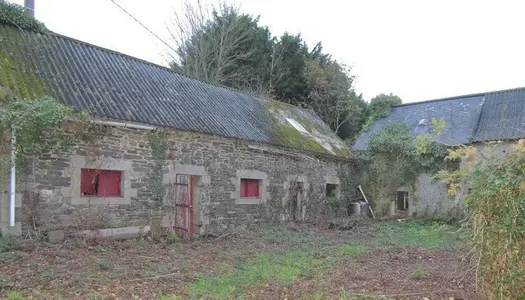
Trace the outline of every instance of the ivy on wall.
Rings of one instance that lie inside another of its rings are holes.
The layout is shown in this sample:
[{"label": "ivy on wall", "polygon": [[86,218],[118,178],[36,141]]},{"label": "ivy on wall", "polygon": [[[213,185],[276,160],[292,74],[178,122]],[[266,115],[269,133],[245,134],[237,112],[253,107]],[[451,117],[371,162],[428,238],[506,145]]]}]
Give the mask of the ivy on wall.
[{"label": "ivy on wall", "polygon": [[445,126],[444,119],[434,119],[430,122],[432,132],[419,135],[414,138],[410,125],[397,123],[391,124],[371,136],[367,151],[362,156],[368,174],[367,190],[371,191],[375,204],[377,213],[385,215],[388,213],[390,202],[397,188],[405,185],[414,186],[418,176],[424,173],[434,174],[443,169],[457,168],[457,165],[444,160],[447,154],[448,147],[438,142],[436,137],[442,134]]},{"label": "ivy on wall", "polygon": [[[3,105],[0,109],[0,132],[7,133],[13,128],[16,134],[15,151],[18,164],[22,166],[28,157],[38,157],[47,154],[65,151],[71,147],[74,141],[71,136],[68,130],[74,129],[75,125],[82,129],[89,118],[88,114],[84,112],[76,112],[72,108],[61,103],[51,98],[45,97],[41,99],[27,100],[20,100],[2,101]],[[70,126],[64,126],[66,121],[71,121]],[[3,137],[8,139],[8,134]]]},{"label": "ivy on wall", "polygon": [[37,32],[42,33],[46,33],[49,31],[44,24],[29,16],[26,12],[23,6],[5,1],[6,0],[0,0],[0,24],[5,24],[14,26],[25,30]]}]

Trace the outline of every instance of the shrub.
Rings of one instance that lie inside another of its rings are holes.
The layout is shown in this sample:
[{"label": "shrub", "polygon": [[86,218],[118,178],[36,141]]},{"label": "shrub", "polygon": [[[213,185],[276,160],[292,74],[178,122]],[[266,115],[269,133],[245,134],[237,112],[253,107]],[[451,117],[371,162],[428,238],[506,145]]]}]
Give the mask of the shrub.
[{"label": "shrub", "polygon": [[471,222],[473,229],[473,237],[479,260],[478,266],[482,280],[483,288],[490,299],[525,299],[525,141],[520,141],[516,150],[508,156],[500,159],[492,159],[480,164],[474,169],[471,192],[466,198],[466,204],[472,213]]},{"label": "shrub", "polygon": [[12,251],[14,247],[14,245],[12,237],[8,235],[0,235],[0,253],[5,252]]}]

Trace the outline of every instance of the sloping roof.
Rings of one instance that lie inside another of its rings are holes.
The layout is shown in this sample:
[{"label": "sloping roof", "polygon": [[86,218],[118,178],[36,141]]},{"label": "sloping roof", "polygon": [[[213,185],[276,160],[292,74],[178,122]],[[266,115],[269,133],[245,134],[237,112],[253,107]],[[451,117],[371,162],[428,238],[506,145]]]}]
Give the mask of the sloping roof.
[{"label": "sloping roof", "polygon": [[449,145],[455,145],[469,142],[475,131],[482,107],[484,99],[484,95],[471,95],[467,96],[412,103],[394,106],[388,116],[377,121],[365,132],[360,135],[354,144],[352,149],[357,151],[364,150],[368,147],[368,142],[371,136],[389,124],[398,123],[408,124],[413,130],[414,136],[421,133],[428,132],[430,128],[427,122],[434,118],[440,118],[444,119],[446,126],[442,135],[438,137],[439,142]]},{"label": "sloping roof", "polygon": [[485,97],[485,102],[482,109],[477,129],[473,139],[474,142],[483,141],[516,139],[525,137],[525,88],[519,88],[517,89],[487,93]]},{"label": "sloping roof", "polygon": [[[167,68],[116,52],[52,33],[45,34],[23,31],[7,25],[0,25],[0,87],[7,87],[21,98],[28,98],[49,95],[80,110],[86,110],[94,116],[172,128],[180,130],[200,132],[312,151],[330,155],[347,157],[351,154],[342,140],[318,117],[309,111],[279,102],[263,100],[229,89],[201,82],[176,73]],[[303,127],[298,129],[297,123]]]}]

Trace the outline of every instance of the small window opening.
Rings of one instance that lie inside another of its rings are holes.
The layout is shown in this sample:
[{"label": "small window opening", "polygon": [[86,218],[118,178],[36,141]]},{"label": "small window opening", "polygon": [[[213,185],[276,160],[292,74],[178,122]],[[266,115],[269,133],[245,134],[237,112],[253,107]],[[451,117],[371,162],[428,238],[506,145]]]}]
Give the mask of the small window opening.
[{"label": "small window opening", "polygon": [[396,198],[397,210],[402,211],[408,211],[409,203],[409,193],[406,191],[397,191],[396,196]]},{"label": "small window opening", "polygon": [[107,170],[95,169],[81,169],[81,195],[86,196],[109,197],[121,197],[121,189],[122,171]]},{"label": "small window opening", "polygon": [[331,198],[333,197],[337,197],[337,193],[338,185],[336,184],[326,184],[326,197]]},{"label": "small window opening", "polygon": [[261,184],[262,180],[258,179],[254,179],[242,178],[241,181],[240,193],[241,198],[260,198],[260,192]]}]

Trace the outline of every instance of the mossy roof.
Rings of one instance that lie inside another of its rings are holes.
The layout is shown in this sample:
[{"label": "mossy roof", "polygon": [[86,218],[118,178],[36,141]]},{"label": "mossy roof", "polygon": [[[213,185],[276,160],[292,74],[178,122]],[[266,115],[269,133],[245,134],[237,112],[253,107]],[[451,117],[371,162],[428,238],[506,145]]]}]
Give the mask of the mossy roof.
[{"label": "mossy roof", "polygon": [[[85,110],[97,117],[171,128],[179,130],[199,132],[311,151],[338,157],[350,157],[350,152],[344,142],[315,114],[305,109],[275,101],[262,100],[230,89],[209,84],[181,75],[167,68],[126,55],[63,36],[49,32],[45,34],[21,30],[15,27],[0,24],[0,99],[13,93],[22,98],[49,96],[72,106],[79,110]],[[297,129],[296,124],[300,124],[301,128]]]}]

